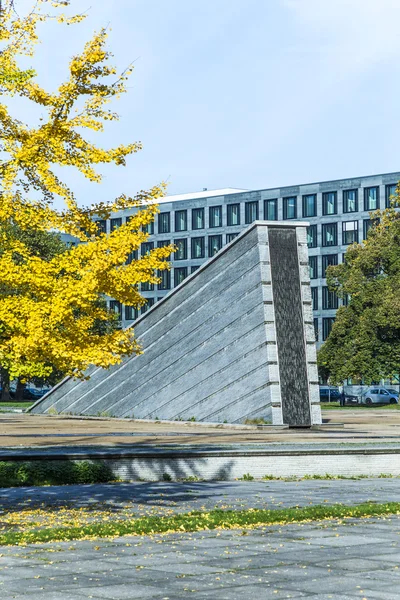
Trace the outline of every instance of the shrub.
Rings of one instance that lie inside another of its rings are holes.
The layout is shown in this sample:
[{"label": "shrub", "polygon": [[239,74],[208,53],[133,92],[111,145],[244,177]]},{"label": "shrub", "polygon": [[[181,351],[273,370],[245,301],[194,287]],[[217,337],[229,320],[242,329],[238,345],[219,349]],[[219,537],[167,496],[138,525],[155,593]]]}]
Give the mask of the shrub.
[{"label": "shrub", "polygon": [[4,461],[0,461],[0,487],[38,486],[49,485],[79,484],[90,483],[102,483],[111,481],[116,479],[110,467],[102,462],[84,461],[28,461],[24,462]]}]

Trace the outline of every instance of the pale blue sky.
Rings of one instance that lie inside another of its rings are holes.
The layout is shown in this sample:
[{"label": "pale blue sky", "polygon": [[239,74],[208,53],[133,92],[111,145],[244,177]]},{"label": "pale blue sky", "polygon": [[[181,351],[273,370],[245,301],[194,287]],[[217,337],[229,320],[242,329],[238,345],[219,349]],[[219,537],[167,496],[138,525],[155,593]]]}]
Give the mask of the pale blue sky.
[{"label": "pale blue sky", "polygon": [[[108,24],[112,27],[109,40],[118,66],[123,68],[132,60],[136,61],[129,92],[114,108],[121,114],[121,121],[109,127],[101,142],[105,145],[140,140],[145,144],[142,152],[129,158],[127,168],[106,168],[104,182],[96,186],[74,176],[71,180],[80,202],[111,199],[123,192],[129,194],[167,179],[170,183],[168,193],[172,194],[228,187],[255,189],[400,170],[400,138],[400,38],[397,31],[400,18],[400,0],[112,0],[72,0],[72,8],[79,12],[88,9],[88,17],[82,25],[71,27],[56,26],[43,28],[43,41],[35,65],[46,85],[53,87],[62,80],[69,57],[80,49],[93,30]],[[19,0],[20,5],[31,6],[30,0]]]}]

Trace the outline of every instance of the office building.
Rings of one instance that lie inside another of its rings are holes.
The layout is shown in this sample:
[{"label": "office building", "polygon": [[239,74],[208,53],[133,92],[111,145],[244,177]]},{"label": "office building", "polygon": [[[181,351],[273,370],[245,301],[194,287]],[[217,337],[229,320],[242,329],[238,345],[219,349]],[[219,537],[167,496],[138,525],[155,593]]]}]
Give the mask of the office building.
[{"label": "office building", "polygon": [[[327,288],[325,274],[327,266],[341,263],[348,246],[354,242],[362,242],[371,226],[370,212],[390,205],[390,199],[395,193],[397,183],[400,179],[400,172],[258,190],[221,189],[164,197],[160,202],[160,212],[149,230],[150,235],[148,241],[142,245],[141,253],[148,252],[151,248],[172,243],[178,248],[172,259],[172,271],[162,273],[162,281],[157,285],[144,284],[141,291],[148,301],[141,311],[145,311],[193,272],[204,262],[236,237],[240,232],[255,220],[304,220],[309,222],[308,235],[309,260],[315,332],[320,345],[329,335],[340,300]],[[137,310],[123,306],[115,300],[110,300],[110,307],[119,312],[123,325],[128,325],[138,316]],[[101,223],[103,230],[109,232],[123,223],[135,210],[130,209],[113,214],[112,218]]]}]

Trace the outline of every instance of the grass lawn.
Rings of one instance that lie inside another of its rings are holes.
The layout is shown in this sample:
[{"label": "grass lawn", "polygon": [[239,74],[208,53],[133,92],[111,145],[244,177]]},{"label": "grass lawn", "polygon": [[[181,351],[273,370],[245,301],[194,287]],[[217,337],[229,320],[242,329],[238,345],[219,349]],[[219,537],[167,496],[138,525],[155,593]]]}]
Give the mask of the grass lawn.
[{"label": "grass lawn", "polygon": [[375,409],[384,410],[400,410],[400,404],[387,404],[385,405],[381,404],[377,404],[367,405],[361,404],[347,405],[343,407],[337,402],[321,402],[321,409],[324,410],[334,410],[332,409],[339,410],[337,409],[344,410],[350,410],[354,409],[359,410],[371,410]]},{"label": "grass lawn", "polygon": [[0,400],[0,410],[3,408],[9,408],[7,407],[15,408],[19,408],[24,409],[29,408],[36,402],[34,401],[26,401],[16,402],[12,401],[6,402],[1,402]]},{"label": "grass lawn", "polygon": [[[146,535],[190,532],[206,530],[242,528],[249,529],[257,527],[333,519],[384,517],[395,514],[400,514],[400,503],[396,502],[378,504],[370,502],[353,506],[343,505],[318,505],[299,508],[271,509],[227,510],[216,509],[206,512],[195,511],[171,516],[140,516],[134,519],[122,519],[109,513],[102,515],[101,511],[96,511],[91,522],[79,517],[71,518],[67,511],[62,516],[62,509],[56,520],[53,516],[53,522],[57,526],[46,526],[38,515],[29,524],[25,522],[24,527],[15,529],[6,518],[0,527],[0,545],[22,545],[55,541],[69,541],[83,539],[112,538],[127,535]],[[21,524],[21,512],[17,521]]]}]

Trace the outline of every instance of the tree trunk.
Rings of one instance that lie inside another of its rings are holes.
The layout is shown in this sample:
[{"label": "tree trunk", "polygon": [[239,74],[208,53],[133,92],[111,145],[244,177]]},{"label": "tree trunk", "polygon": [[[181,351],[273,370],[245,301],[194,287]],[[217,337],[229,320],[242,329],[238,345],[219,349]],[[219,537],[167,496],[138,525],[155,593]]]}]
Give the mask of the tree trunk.
[{"label": "tree trunk", "polygon": [[17,382],[16,390],[15,395],[15,401],[22,401],[23,399],[23,393],[25,388],[25,384],[23,383],[18,379]]},{"label": "tree trunk", "polygon": [[1,369],[1,379],[2,383],[1,394],[1,401],[4,402],[9,402],[10,400],[10,379],[8,371]]}]

